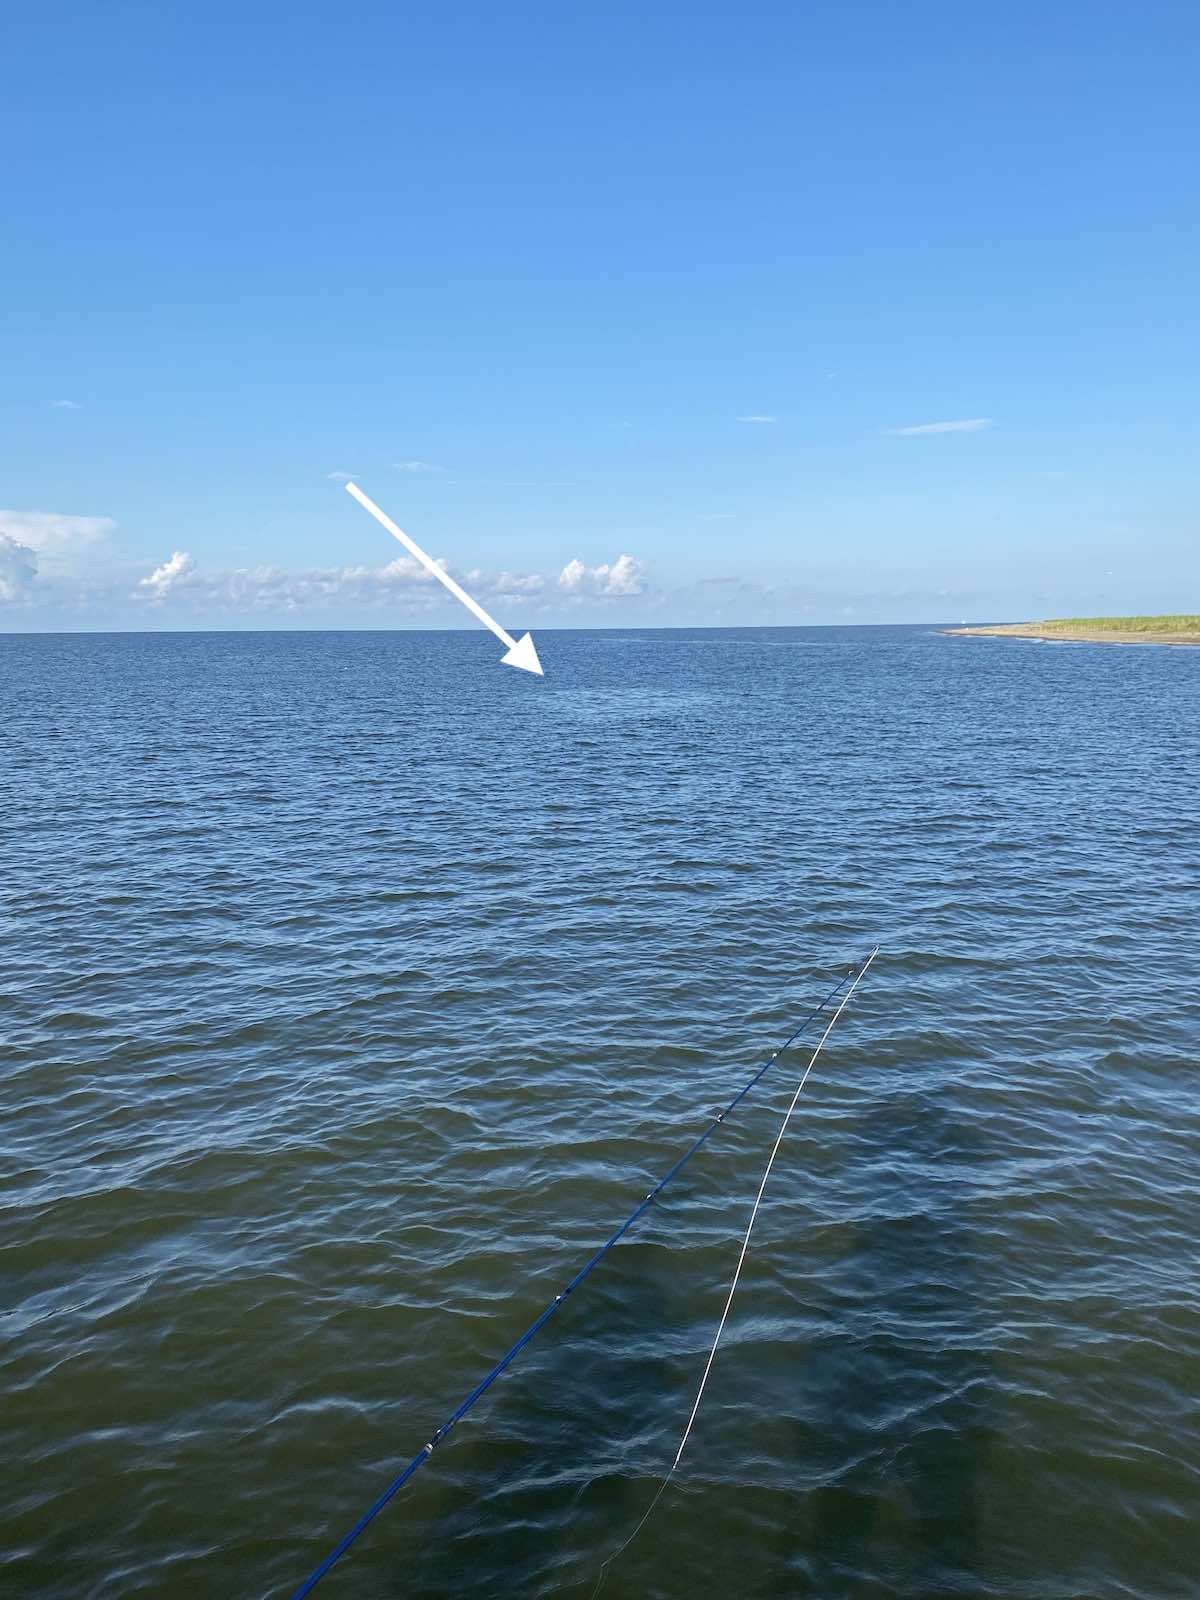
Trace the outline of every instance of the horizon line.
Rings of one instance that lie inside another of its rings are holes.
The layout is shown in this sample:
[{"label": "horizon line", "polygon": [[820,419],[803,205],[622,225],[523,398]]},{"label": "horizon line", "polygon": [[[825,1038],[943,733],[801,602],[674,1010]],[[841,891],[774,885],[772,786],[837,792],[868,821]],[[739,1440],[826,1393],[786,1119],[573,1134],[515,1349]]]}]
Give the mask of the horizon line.
[{"label": "horizon line", "polygon": [[[0,638],[100,636],[106,637],[195,635],[356,634],[458,634],[484,637],[487,631],[472,627],[444,628],[373,627],[161,628],[79,628],[0,629]],[[590,627],[534,626],[528,629],[516,624],[514,630],[539,633],[617,632],[622,633],[724,631],[787,631],[797,629],[875,628],[952,628],[1032,624],[1042,619],[1030,617],[980,620],[936,619],[914,622],[851,622],[747,624],[683,624],[650,626],[600,625]]]}]

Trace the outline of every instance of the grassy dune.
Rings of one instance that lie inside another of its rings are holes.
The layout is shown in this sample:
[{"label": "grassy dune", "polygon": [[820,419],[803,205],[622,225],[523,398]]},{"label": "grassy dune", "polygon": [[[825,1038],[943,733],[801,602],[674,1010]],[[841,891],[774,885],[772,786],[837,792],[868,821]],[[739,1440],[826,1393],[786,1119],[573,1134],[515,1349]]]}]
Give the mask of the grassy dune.
[{"label": "grassy dune", "polygon": [[1150,643],[1165,644],[1200,645],[1200,614],[1180,614],[1157,616],[1078,618],[1053,619],[1039,622],[949,629],[942,631],[955,634],[1029,638],[1033,639],[1124,644]]},{"label": "grassy dune", "polygon": [[1163,634],[1174,633],[1200,633],[1200,615],[1180,615],[1055,619],[1031,625],[1047,632],[1089,631],[1111,633]]}]

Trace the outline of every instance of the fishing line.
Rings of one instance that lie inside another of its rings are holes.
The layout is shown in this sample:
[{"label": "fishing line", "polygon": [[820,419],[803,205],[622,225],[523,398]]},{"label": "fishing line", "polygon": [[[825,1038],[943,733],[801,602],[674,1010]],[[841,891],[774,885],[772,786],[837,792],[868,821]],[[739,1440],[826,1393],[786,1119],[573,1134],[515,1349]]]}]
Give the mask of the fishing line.
[{"label": "fishing line", "polygon": [[856,972],[852,970],[833,987],[711,1122],[599,1249],[590,1258],[463,1401],[319,1565],[291,1596],[291,1600],[304,1600],[342,1556],[433,1453],[455,1426],[504,1372],[566,1300],[610,1252],[665,1188],[792,1044],[849,984],[834,1021],[874,956],[874,950]]},{"label": "fishing line", "polygon": [[610,1567],[630,1546],[644,1527],[661,1499],[681,1458],[693,1427],[739,1282],[750,1240],[767,1182],[791,1118],[809,1075],[831,1031],[845,1009],[855,989],[878,953],[877,945],[866,958],[830,1020],[799,1081],[783,1119],[760,1182],[743,1239],[740,1253],[727,1297],[687,1423],[673,1461],[641,1519],[627,1539],[601,1566],[590,1600],[597,1600]]}]

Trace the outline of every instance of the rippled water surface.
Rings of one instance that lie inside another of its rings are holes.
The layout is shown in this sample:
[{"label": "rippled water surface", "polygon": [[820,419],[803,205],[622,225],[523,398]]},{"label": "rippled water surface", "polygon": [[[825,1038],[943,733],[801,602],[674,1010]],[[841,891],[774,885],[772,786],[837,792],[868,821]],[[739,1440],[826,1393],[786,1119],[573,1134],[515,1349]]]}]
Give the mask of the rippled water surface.
[{"label": "rippled water surface", "polygon": [[[543,681],[502,668],[486,633],[0,637],[0,1092],[3,1594],[24,1597],[286,1596],[821,992],[875,941],[882,952],[811,1076],[769,1186],[731,1320],[679,1475],[604,1587],[607,1600],[696,1596],[1147,1600],[1195,1594],[1200,1561],[1200,934],[1200,651],[945,638],[923,628],[542,634]],[[678,1443],[766,1155],[805,1058],[794,1052],[775,1070],[324,1582],[327,1597],[589,1596],[602,1560],[632,1531]]]}]

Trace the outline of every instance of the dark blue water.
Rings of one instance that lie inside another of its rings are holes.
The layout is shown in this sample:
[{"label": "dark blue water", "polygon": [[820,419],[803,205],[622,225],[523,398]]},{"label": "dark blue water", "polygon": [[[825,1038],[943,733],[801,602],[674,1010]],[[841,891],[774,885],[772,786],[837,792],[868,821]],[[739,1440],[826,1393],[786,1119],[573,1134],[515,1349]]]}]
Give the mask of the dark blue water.
[{"label": "dark blue water", "polygon": [[[24,1598],[286,1594],[837,974],[875,941],[882,953],[812,1074],[769,1186],[733,1315],[679,1476],[608,1581],[604,1596],[1002,1597],[1158,1600],[1195,1593],[1200,1561],[1200,932],[1200,651],[945,638],[922,628],[540,634],[544,681],[502,668],[486,633],[1,637],[0,1190],[2,1593]],[[781,1065],[381,1518],[321,1591],[332,1597],[583,1596],[643,1511],[681,1435],[764,1160],[804,1060]]]}]

